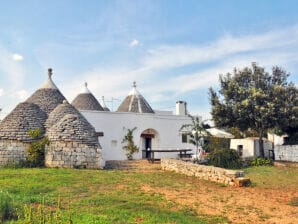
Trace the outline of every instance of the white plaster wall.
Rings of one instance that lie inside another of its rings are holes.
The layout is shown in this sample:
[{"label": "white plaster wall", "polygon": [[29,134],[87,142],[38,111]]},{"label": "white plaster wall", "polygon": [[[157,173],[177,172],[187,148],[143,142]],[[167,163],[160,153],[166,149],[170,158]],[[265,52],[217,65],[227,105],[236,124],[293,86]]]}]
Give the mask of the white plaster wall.
[{"label": "white plaster wall", "polygon": [[236,150],[238,145],[243,145],[243,158],[249,157],[253,157],[254,155],[254,141],[253,139],[249,139],[245,138],[246,139],[231,139],[230,144],[230,148]]},{"label": "white plaster wall", "polygon": [[[195,153],[195,146],[187,143],[182,143],[182,138],[179,132],[179,130],[183,124],[191,123],[190,117],[186,116],[167,115],[159,114],[147,114],[123,112],[108,112],[102,111],[98,112],[94,111],[80,111],[95,128],[97,132],[103,132],[105,136],[99,137],[99,141],[102,147],[102,156],[104,161],[111,160],[126,160],[125,152],[122,148],[123,144],[121,143],[124,136],[127,132],[127,129],[137,128],[134,132],[134,139],[135,143],[140,149],[139,153],[134,154],[134,159],[142,159],[142,151],[144,148],[144,143],[140,136],[143,131],[150,128],[156,130],[158,134],[157,138],[152,138],[152,149],[166,149],[189,148],[193,149],[193,153]],[[177,153],[156,153],[154,158],[177,158]]]},{"label": "white plaster wall", "polygon": [[294,162],[298,162],[298,145],[284,145],[282,146],[275,146],[274,150],[275,154],[275,160],[288,161]]},{"label": "white plaster wall", "polygon": [[[237,150],[237,146],[239,145],[243,145],[243,158],[252,157],[256,157],[260,156],[259,149],[259,143],[258,139],[254,138],[245,138],[243,139],[231,139],[230,144],[230,148],[233,149]],[[272,149],[272,143],[264,139],[264,149],[265,157],[268,157],[269,155],[269,150]]]},{"label": "white plaster wall", "polygon": [[284,138],[288,136],[286,135],[278,136],[278,135],[267,133],[267,136],[269,141],[274,143],[274,145],[283,145],[284,143]]}]

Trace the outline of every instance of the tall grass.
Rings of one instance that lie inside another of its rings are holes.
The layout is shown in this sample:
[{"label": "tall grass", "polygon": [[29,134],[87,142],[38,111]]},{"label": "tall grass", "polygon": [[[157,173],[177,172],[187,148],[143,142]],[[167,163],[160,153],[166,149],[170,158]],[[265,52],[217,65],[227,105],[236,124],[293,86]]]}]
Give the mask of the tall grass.
[{"label": "tall grass", "polygon": [[17,216],[17,212],[15,206],[14,208],[14,203],[12,197],[6,192],[4,192],[0,191],[0,222],[3,223],[8,220],[15,219]]}]

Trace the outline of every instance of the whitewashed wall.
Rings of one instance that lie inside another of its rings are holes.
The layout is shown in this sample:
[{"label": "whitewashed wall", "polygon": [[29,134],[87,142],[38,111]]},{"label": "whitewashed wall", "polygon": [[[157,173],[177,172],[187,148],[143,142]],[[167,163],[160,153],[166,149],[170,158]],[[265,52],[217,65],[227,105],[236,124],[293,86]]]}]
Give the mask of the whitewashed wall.
[{"label": "whitewashed wall", "polygon": [[284,146],[279,145],[274,147],[275,156],[275,160],[288,161],[294,162],[298,162],[298,145],[282,145]]},{"label": "whitewashed wall", "polygon": [[[243,158],[253,157],[257,157],[260,156],[259,149],[259,140],[256,138],[246,138],[242,139],[231,139],[230,146],[231,149],[233,149],[237,150],[237,146],[239,145],[243,145]],[[264,139],[264,147],[265,157],[268,157],[269,155],[269,150],[273,149],[272,148],[272,143]]]},{"label": "whitewashed wall", "polygon": [[[191,123],[189,116],[181,116],[165,114],[148,114],[124,112],[108,112],[102,111],[98,112],[92,111],[80,111],[95,128],[97,132],[103,132],[104,136],[98,138],[102,148],[102,156],[104,161],[111,160],[126,160],[125,151],[121,148],[123,147],[122,140],[126,134],[128,129],[137,128],[134,133],[134,140],[136,145],[140,148],[140,152],[134,155],[135,159],[142,159],[142,152],[145,144],[140,136],[143,131],[150,128],[156,130],[158,134],[155,138],[152,139],[152,149],[166,149],[189,148],[193,149],[193,153],[195,153],[195,149],[194,145],[186,143],[182,143],[182,138],[179,132],[179,130],[183,124]],[[156,153],[154,158],[177,158],[177,153],[162,153],[158,154]]]}]

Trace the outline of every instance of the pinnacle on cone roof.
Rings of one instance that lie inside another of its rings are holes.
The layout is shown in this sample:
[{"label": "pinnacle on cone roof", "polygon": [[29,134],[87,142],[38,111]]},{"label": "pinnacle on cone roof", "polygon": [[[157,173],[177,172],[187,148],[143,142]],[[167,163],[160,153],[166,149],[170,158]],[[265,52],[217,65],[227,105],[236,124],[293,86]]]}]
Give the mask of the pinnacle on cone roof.
[{"label": "pinnacle on cone roof", "polygon": [[136,82],[133,82],[132,89],[127,96],[120,105],[117,110],[117,112],[125,112],[144,113],[154,113],[154,111],[146,100],[138,91],[136,87]]},{"label": "pinnacle on cone roof", "polygon": [[102,107],[98,101],[91,92],[88,88],[87,82],[86,84],[85,82],[84,89],[72,102],[72,104],[76,109],[81,110],[91,110],[100,111],[104,111],[103,107]]}]

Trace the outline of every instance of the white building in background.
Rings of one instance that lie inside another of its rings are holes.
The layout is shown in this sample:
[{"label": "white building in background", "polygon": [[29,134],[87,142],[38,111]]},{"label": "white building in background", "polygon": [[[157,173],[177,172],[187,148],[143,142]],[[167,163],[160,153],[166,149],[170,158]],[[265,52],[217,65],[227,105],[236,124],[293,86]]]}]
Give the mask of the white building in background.
[{"label": "white building in background", "polygon": [[[237,139],[231,139],[230,144],[230,149],[233,149],[237,151],[239,155],[243,158],[258,157],[260,156],[259,143],[259,138],[255,137],[247,137],[249,138]],[[273,150],[272,143],[266,139],[263,139],[264,143],[264,149],[265,157],[269,157],[269,150]]]},{"label": "white building in background", "polygon": [[[176,104],[176,113],[169,111],[161,111],[153,110],[145,99],[138,91],[134,82],[132,89],[119,107],[116,112],[111,112],[107,110],[94,110],[94,105],[98,103],[91,99],[93,95],[90,91],[85,89],[72,103],[95,128],[98,133],[100,142],[102,149],[102,157],[104,161],[111,160],[127,160],[122,142],[124,137],[127,133],[127,129],[132,129],[136,126],[136,129],[133,133],[135,145],[139,147],[140,151],[133,156],[134,159],[144,159],[149,157],[148,150],[163,150],[186,149],[192,149],[195,154],[195,146],[186,142],[188,140],[182,136],[180,130],[181,126],[185,124],[191,123],[191,119],[187,115],[186,101],[178,101]],[[155,154],[155,158],[178,158],[178,152],[161,152]],[[86,97],[88,93],[90,97]]]}]

